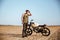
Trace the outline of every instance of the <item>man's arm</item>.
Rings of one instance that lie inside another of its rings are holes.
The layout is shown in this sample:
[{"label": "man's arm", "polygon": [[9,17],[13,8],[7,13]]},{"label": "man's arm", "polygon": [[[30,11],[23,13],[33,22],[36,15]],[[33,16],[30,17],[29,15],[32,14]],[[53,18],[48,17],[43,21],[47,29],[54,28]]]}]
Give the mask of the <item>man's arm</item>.
[{"label": "man's arm", "polygon": [[33,14],[29,13],[28,12],[28,16],[31,16]]},{"label": "man's arm", "polygon": [[24,14],[22,14],[21,18],[22,24],[23,22],[23,18]]}]

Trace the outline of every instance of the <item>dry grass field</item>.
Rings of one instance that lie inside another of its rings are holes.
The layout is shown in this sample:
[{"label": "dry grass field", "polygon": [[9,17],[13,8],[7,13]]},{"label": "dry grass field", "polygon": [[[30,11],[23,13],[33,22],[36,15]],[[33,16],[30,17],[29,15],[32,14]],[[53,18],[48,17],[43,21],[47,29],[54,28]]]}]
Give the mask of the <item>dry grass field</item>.
[{"label": "dry grass field", "polygon": [[22,32],[22,27],[20,26],[11,26],[7,25],[9,26],[4,25],[0,25],[0,40],[60,40],[60,26],[48,26],[49,30],[50,28],[51,34],[48,36],[43,36],[39,33],[34,33],[30,36],[23,38],[21,37],[22,35],[21,36]]}]

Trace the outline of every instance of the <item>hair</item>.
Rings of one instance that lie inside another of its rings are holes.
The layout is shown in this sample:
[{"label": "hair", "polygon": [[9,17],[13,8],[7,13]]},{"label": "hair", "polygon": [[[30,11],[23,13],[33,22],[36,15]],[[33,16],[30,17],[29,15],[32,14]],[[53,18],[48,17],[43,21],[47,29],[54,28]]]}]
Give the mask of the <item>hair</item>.
[{"label": "hair", "polygon": [[27,13],[29,10],[26,10]]}]

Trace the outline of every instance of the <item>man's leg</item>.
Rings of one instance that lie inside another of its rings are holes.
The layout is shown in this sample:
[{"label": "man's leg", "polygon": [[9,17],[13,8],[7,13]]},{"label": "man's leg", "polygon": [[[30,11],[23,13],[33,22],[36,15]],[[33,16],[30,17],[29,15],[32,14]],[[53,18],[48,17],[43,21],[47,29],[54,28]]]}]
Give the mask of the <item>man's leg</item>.
[{"label": "man's leg", "polygon": [[25,23],[24,30],[25,37],[27,37],[26,31],[27,27],[27,23]]},{"label": "man's leg", "polygon": [[26,32],[25,29],[26,31],[27,25],[25,22],[23,25],[22,37],[23,37],[27,36],[25,32]]},{"label": "man's leg", "polygon": [[25,24],[23,24],[22,36],[23,38],[24,36],[24,28]]}]

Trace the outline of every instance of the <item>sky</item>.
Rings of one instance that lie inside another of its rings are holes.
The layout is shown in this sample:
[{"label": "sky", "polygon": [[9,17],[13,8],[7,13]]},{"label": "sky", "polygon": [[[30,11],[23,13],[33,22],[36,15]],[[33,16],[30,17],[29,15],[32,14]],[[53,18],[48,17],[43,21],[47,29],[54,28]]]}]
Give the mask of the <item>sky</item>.
[{"label": "sky", "polygon": [[60,0],[0,0],[0,25],[21,25],[22,24],[21,19],[22,14],[24,13],[26,9],[30,10],[30,11],[32,15],[32,16],[29,17],[29,21],[32,19],[36,22],[40,24],[54,25],[60,25]]}]

